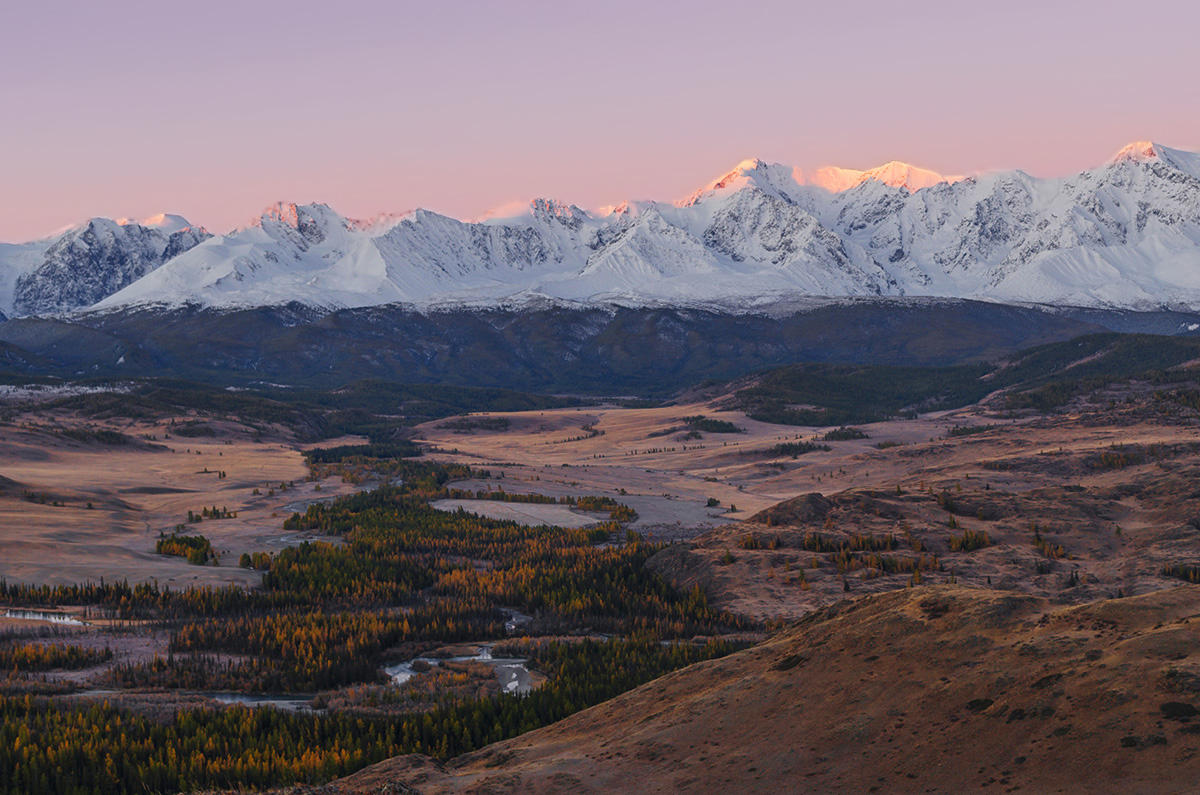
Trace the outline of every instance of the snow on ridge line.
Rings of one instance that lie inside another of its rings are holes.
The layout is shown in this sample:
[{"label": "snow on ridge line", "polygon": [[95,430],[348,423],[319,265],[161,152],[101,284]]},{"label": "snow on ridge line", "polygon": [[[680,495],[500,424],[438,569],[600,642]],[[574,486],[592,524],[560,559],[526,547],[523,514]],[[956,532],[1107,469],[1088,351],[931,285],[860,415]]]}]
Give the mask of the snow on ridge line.
[{"label": "snow on ridge line", "polygon": [[[690,199],[755,171],[787,171],[799,184],[821,187],[834,193],[843,192],[871,178],[891,187],[901,187],[915,192],[942,183],[952,183],[981,175],[947,175],[902,161],[895,160],[864,170],[835,166],[820,166],[807,175],[802,169],[755,158],[746,158],[722,175],[676,204],[687,204]],[[1170,161],[1200,162],[1200,152],[1172,148],[1148,140],[1131,142],[1120,148],[1104,165],[1130,160],[1139,161],[1162,159]],[[529,214],[530,206],[538,202],[548,202],[572,206],[546,197],[511,201],[468,219],[454,219],[466,222],[502,221],[512,218],[523,218]],[[135,224],[174,231],[188,227],[197,227],[181,215],[161,212],[139,220],[123,217],[111,219],[119,225]],[[297,208],[331,208],[323,202],[304,203],[279,201],[269,206],[243,226],[234,228],[232,232],[260,224],[263,217],[270,216],[279,219],[284,214],[294,214]],[[382,225],[391,225],[418,212],[431,212],[420,207],[399,213],[385,211],[362,219],[341,217],[347,224],[363,229],[372,229]],[[24,242],[0,242],[0,245],[19,245],[53,239],[87,225],[87,221],[59,227],[44,237]],[[603,216],[643,202],[625,201],[596,209],[595,214]]]},{"label": "snow on ridge line", "polygon": [[[797,182],[789,168],[749,159],[681,204],[649,202],[622,205],[605,214],[591,214],[564,202],[533,200],[519,214],[472,224],[422,210],[404,216],[376,235],[322,205],[287,205],[287,224],[214,238],[98,304],[102,307],[161,301],[246,306],[297,301],[318,306],[363,306],[399,302],[426,305],[494,304],[535,294],[568,301],[688,304],[715,300],[754,306],[779,295],[918,296],[1139,307],[1167,304],[1200,306],[1200,282],[1183,263],[1200,248],[1200,190],[1146,169],[1155,162],[1185,159],[1183,153],[1152,145],[1153,158],[1120,158],[1072,180],[1040,180],[1017,171],[940,184],[935,192],[892,188],[875,179],[838,194]],[[1136,181],[1115,172],[1128,164],[1139,170]],[[884,171],[910,178],[909,167],[895,164]],[[1153,216],[1134,209],[1148,206],[1160,211]]]},{"label": "snow on ridge line", "polygon": [[[895,161],[868,172],[839,169],[836,178],[859,181],[851,188],[833,193],[796,169],[751,158],[680,203],[629,202],[595,213],[565,202],[540,198],[478,222],[465,222],[425,210],[364,221],[345,218],[325,204],[276,203],[253,223],[224,235],[187,241],[163,263],[138,266],[145,274],[95,303],[97,310],[136,304],[251,306],[297,303],[328,308],[399,303],[417,305],[495,305],[532,296],[590,304],[618,301],[647,305],[733,304],[754,307],[782,296],[922,296],[1020,302],[1065,302],[1099,306],[1200,305],[1200,156],[1149,142],[1134,142],[1101,167],[1072,178],[1043,180],[1018,172],[997,172],[957,181]],[[84,247],[62,259],[55,274],[64,279],[87,261],[97,285],[104,283],[108,259],[123,256],[119,248],[98,259]],[[0,246],[0,299],[5,289],[4,259],[15,254]],[[164,226],[175,216],[147,219]]]}]

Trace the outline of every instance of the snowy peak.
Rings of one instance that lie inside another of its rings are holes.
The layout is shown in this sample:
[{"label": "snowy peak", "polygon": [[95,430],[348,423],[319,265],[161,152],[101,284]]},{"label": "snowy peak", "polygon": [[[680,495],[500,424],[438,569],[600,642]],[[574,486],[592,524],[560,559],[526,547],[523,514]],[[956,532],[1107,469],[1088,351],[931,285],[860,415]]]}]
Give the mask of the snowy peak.
[{"label": "snowy peak", "polygon": [[890,187],[905,189],[911,193],[942,183],[952,183],[962,180],[962,175],[949,176],[900,161],[892,161],[868,170],[859,170],[836,167],[823,167],[815,172],[809,183],[821,187],[834,193],[840,193],[851,189],[868,180],[874,180]]},{"label": "snowy peak", "polygon": [[899,161],[891,161],[871,169],[861,170],[830,166],[822,167],[807,175],[801,169],[779,164],[773,164],[757,158],[742,160],[735,167],[678,203],[679,207],[689,207],[716,196],[728,195],[750,187],[772,196],[794,203],[805,203],[800,199],[804,187],[818,187],[835,194],[846,192],[865,182],[872,180],[893,188],[901,188],[911,193],[942,183],[952,183],[962,180],[962,176],[949,176]]},{"label": "snowy peak", "polygon": [[330,225],[347,227],[346,220],[324,203],[301,204],[282,202],[277,202],[264,210],[260,216],[254,223],[260,226],[275,224],[283,224],[299,231],[306,226],[326,226]]},{"label": "snowy peak", "polygon": [[873,179],[892,187],[903,188],[911,192],[924,189],[942,183],[953,183],[963,179],[962,175],[945,175],[906,163],[898,161],[891,161],[883,165],[864,172],[863,180]]},{"label": "snowy peak", "polygon": [[1108,166],[1120,166],[1125,164],[1150,165],[1162,164],[1200,180],[1200,154],[1183,150],[1167,147],[1151,141],[1137,141],[1127,145],[1117,152],[1108,162]]},{"label": "snowy peak", "polygon": [[530,201],[530,210],[533,217],[537,220],[544,222],[555,222],[571,228],[577,227],[584,222],[590,220],[589,214],[577,206],[552,199],[539,198]]},{"label": "snowy peak", "polygon": [[535,198],[526,202],[514,202],[494,208],[483,215],[478,221],[490,225],[500,225],[536,222],[557,224],[575,229],[592,218],[589,213],[575,205],[549,198]]},{"label": "snowy peak", "polygon": [[156,229],[168,235],[187,229],[193,226],[187,219],[180,215],[168,213],[159,213],[140,220],[134,220],[127,218],[116,219],[115,223],[121,226],[133,225]]},{"label": "snowy peak", "polygon": [[273,238],[280,239],[285,237],[290,238],[302,249],[319,244],[331,237],[343,232],[351,231],[352,225],[343,217],[323,203],[303,204],[279,202],[266,209],[255,223]]},{"label": "snowy peak", "polygon": [[1109,159],[1108,164],[1117,164],[1125,162],[1131,162],[1140,163],[1159,159],[1162,147],[1151,141],[1135,141],[1124,146]]},{"label": "snowy peak", "polygon": [[692,206],[714,196],[731,194],[748,187],[756,188],[770,195],[790,198],[801,183],[801,171],[782,164],[771,164],[756,157],[740,161],[735,167],[678,203],[680,207]]}]

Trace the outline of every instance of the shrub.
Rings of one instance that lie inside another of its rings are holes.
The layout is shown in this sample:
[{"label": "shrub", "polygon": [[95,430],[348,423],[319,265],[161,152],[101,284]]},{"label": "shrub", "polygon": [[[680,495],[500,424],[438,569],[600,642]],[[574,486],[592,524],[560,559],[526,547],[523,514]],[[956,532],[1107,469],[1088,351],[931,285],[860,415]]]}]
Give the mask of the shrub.
[{"label": "shrub", "polygon": [[768,452],[775,456],[789,456],[794,459],[803,454],[816,451],[830,451],[832,448],[827,445],[817,444],[810,442],[790,442],[774,445]]},{"label": "shrub", "polygon": [[977,531],[968,529],[960,536],[951,536],[949,540],[949,546],[952,552],[969,552],[981,548],[989,546],[991,542],[987,533],[983,531]]}]

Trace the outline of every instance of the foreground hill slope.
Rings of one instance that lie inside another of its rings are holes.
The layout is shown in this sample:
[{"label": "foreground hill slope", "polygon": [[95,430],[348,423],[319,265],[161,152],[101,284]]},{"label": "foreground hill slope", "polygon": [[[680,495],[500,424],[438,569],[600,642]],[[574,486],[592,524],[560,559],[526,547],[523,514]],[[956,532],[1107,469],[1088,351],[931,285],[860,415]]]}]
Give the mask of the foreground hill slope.
[{"label": "foreground hill slope", "polygon": [[1200,587],[1186,586],[1141,596],[1072,607],[1054,606],[1043,598],[941,585],[896,591],[843,603],[820,612],[764,644],[731,656],[685,668],[556,724],[454,760],[444,766],[422,757],[393,758],[322,790],[340,793],[389,791],[448,792],[560,792],[641,791],[760,790],[954,792],[979,790],[1169,792],[1192,791],[1200,768]]}]

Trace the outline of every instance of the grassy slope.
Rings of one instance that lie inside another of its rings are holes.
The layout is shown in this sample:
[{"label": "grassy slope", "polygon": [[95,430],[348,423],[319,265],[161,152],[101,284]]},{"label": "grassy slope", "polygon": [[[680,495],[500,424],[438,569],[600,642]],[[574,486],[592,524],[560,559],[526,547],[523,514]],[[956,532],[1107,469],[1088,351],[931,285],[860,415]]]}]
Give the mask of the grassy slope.
[{"label": "grassy slope", "polygon": [[1200,707],[1200,626],[1193,617],[1200,608],[1200,587],[1185,587],[1138,597],[1063,609],[1036,598],[950,586],[897,591],[844,604],[818,614],[761,646],[718,660],[692,665],[556,724],[460,758],[441,768],[422,758],[404,757],[372,767],[329,788],[334,792],[375,792],[383,784],[409,783],[422,792],[567,792],[640,791],[778,790],[785,786],[810,791],[965,792],[988,786],[1036,791],[1186,792],[1200,774],[1200,741],[1195,720],[1168,718],[1162,705],[1173,702]]}]

